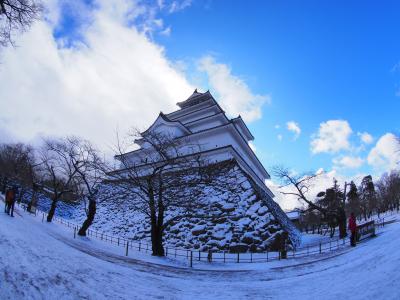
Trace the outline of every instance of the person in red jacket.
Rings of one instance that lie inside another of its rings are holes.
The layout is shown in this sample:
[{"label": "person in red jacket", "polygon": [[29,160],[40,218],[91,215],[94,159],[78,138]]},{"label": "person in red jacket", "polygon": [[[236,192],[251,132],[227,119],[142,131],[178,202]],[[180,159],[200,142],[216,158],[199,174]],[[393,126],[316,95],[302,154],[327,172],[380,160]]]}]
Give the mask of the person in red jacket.
[{"label": "person in red jacket", "polygon": [[5,213],[9,214],[11,201],[12,196],[12,192],[11,187],[6,187],[5,198]]},{"label": "person in red jacket", "polygon": [[350,240],[351,246],[355,247],[356,245],[356,240],[357,228],[356,219],[354,213],[352,212],[349,218],[348,223],[348,228],[351,232],[351,235]]},{"label": "person in red jacket", "polygon": [[5,200],[6,203],[5,212],[10,215],[10,211],[11,213],[12,218],[13,216],[14,207],[15,201],[15,189],[16,188],[12,187],[7,190]]}]

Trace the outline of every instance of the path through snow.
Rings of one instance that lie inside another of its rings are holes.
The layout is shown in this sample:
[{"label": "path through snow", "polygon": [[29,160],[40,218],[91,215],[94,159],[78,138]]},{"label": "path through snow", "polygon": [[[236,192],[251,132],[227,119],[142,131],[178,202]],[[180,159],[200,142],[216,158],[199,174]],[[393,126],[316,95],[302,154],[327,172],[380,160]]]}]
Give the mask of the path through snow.
[{"label": "path through snow", "polygon": [[38,219],[21,212],[13,219],[1,212],[0,217],[0,299],[158,299],[330,299],[360,299],[400,299],[399,287],[400,245],[400,223],[394,223],[385,228],[378,237],[361,244],[354,249],[347,248],[328,255],[259,264],[245,264],[214,267],[210,270],[193,270],[184,265],[157,258],[145,262],[140,256],[126,257],[115,252],[98,242],[87,239],[74,239],[70,232],[56,224],[41,223]]}]

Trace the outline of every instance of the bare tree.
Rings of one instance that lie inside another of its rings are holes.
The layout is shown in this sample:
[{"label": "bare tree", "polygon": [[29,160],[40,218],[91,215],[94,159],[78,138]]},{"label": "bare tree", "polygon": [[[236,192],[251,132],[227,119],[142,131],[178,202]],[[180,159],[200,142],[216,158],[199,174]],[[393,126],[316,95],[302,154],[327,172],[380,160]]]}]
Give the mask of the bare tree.
[{"label": "bare tree", "polygon": [[78,235],[82,236],[86,236],[87,229],[92,225],[96,212],[96,206],[100,184],[105,180],[105,172],[111,169],[106,163],[104,159],[102,159],[98,151],[87,141],[81,141],[74,154],[75,156],[74,160],[80,163],[75,163],[74,167],[77,173],[74,179],[77,189],[79,197],[84,201],[85,212],[87,217],[78,232]]},{"label": "bare tree", "polygon": [[15,45],[14,44],[13,36],[15,32],[22,32],[26,30],[30,27],[33,22],[39,18],[43,8],[39,1],[33,0],[0,0],[0,46],[6,46],[9,44]]},{"label": "bare tree", "polygon": [[41,179],[38,171],[41,163],[38,160],[35,149],[29,145],[21,143],[15,144],[5,144],[0,146],[0,174],[2,178],[3,191],[8,182],[18,185],[19,189],[17,202],[21,202],[28,193],[31,192],[31,198],[26,209],[31,212],[32,207],[36,205]]},{"label": "bare tree", "polygon": [[[293,174],[289,169],[282,166],[275,166],[273,169],[273,174],[281,181],[282,185],[279,187],[281,190],[280,193],[284,195],[288,195],[296,197],[296,198],[308,206],[304,211],[307,210],[315,210],[323,212],[323,209],[312,201],[308,196],[309,191],[313,187],[314,181],[320,174],[307,173],[301,174]],[[288,187],[291,186],[295,188],[291,191],[283,191],[282,188]]]},{"label": "bare tree", "polygon": [[389,210],[395,210],[399,211],[400,207],[400,173],[397,171],[391,171],[393,172],[383,174],[379,181],[378,181],[376,185],[377,191],[376,190],[377,195],[377,199],[380,211],[383,212]]},{"label": "bare tree", "polygon": [[[328,193],[324,192],[318,194],[319,198],[325,199],[333,195],[338,205],[333,206],[329,205],[324,206],[320,201],[316,202],[310,199],[308,194],[314,183],[314,180],[321,174],[317,173],[292,174],[289,169],[281,166],[276,166],[273,170],[274,175],[282,182],[281,189],[285,187],[290,187],[293,189],[289,191],[280,191],[284,195],[288,195],[296,197],[301,202],[306,205],[306,208],[302,210],[303,212],[318,211],[327,222],[333,228],[339,225],[339,230],[340,238],[344,238],[346,235],[346,217],[343,205],[340,205],[341,201],[337,199],[339,193],[330,193],[336,188],[328,189]],[[335,231],[331,231],[332,236]]]},{"label": "bare tree", "polygon": [[81,159],[82,141],[74,136],[62,139],[48,139],[44,141],[44,145],[41,150],[41,174],[43,179],[42,190],[51,197],[52,203],[47,218],[47,222],[51,222],[53,217],[59,200],[69,194],[77,196],[77,183],[76,178],[79,170],[84,167],[84,163]]},{"label": "bare tree", "polygon": [[6,144],[0,145],[0,173],[3,183],[3,189],[8,182],[19,185],[20,189],[18,200],[20,202],[26,191],[26,190],[31,188],[35,180],[36,174],[34,168],[36,164],[36,159],[34,149],[29,145],[21,143],[15,144]]},{"label": "bare tree", "polygon": [[189,217],[199,217],[208,218],[208,214],[204,213],[204,208],[210,203],[205,203],[202,194],[206,191],[205,186],[213,186],[221,189],[230,185],[222,183],[221,172],[225,172],[233,166],[232,161],[227,161],[211,166],[209,161],[200,153],[200,145],[193,144],[184,138],[176,139],[171,135],[154,132],[148,132],[141,134],[136,131],[128,137],[141,144],[142,148],[131,153],[124,153],[119,143],[117,159],[121,162],[121,169],[109,173],[110,179],[121,190],[130,195],[129,200],[132,204],[134,210],[143,214],[149,218],[152,246],[152,254],[158,256],[164,256],[163,233],[168,226],[182,218]]}]

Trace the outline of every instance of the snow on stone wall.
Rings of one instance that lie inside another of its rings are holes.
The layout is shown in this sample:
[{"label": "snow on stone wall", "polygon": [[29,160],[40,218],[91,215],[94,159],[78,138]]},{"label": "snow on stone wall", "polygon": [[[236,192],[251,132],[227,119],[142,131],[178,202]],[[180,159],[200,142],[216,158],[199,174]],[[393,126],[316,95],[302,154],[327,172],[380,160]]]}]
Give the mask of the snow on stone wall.
[{"label": "snow on stone wall", "polygon": [[[286,231],[292,244],[296,246],[300,243],[300,236],[298,231],[278,205],[237,166],[225,174],[233,189],[221,190],[211,187],[205,187],[206,191],[202,201],[208,204],[199,208],[198,214],[202,217],[183,218],[167,227],[165,233],[164,240],[165,246],[203,250],[223,250],[236,252],[276,250],[280,247],[282,233]],[[103,184],[100,189],[96,215],[92,228],[107,233],[136,240],[142,240],[150,241],[150,223],[147,217],[134,210],[132,201],[114,186],[107,184]],[[83,204],[69,205],[60,201],[55,214],[79,223],[83,222],[86,217]],[[40,197],[39,208],[47,211],[50,205],[50,201],[44,197]],[[166,220],[180,213],[179,211],[168,211],[165,218]],[[183,199],[191,193],[190,188],[181,195]]]},{"label": "snow on stone wall", "polygon": [[[164,239],[165,246],[204,250],[252,251],[278,250],[282,232],[287,231],[292,244],[298,245],[300,239],[298,231],[278,205],[261,189],[256,187],[240,168],[237,166],[225,175],[231,183],[232,189],[221,191],[217,188],[207,187],[206,196],[201,200],[209,205],[200,207],[198,213],[201,217],[182,218],[166,228]],[[150,222],[146,216],[134,211],[132,204],[123,193],[118,191],[110,185],[103,185],[101,189],[101,197],[98,202],[97,209],[97,214],[93,225],[94,229],[100,230],[136,240],[145,240],[150,241]],[[75,218],[82,222],[85,217],[80,209],[81,213],[76,213]],[[180,212],[174,211],[166,213],[166,220]],[[189,189],[179,196],[190,198],[191,189]]]}]

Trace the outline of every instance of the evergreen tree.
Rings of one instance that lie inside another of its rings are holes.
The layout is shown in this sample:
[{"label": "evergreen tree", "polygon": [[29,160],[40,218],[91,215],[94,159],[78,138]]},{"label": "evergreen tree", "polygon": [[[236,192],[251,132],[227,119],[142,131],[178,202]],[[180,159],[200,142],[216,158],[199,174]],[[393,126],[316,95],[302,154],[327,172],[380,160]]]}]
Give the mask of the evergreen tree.
[{"label": "evergreen tree", "polygon": [[371,216],[373,212],[377,210],[377,199],[376,195],[375,188],[371,175],[369,175],[364,177],[361,183],[360,191],[361,193],[361,204],[363,212],[364,218],[366,219]]},{"label": "evergreen tree", "polygon": [[357,187],[353,181],[351,181],[350,185],[350,189],[346,196],[347,196],[348,206],[348,210],[351,214],[352,211],[354,213],[356,217],[360,216],[361,212],[360,202],[360,198]]},{"label": "evergreen tree", "polygon": [[347,235],[346,230],[346,216],[343,201],[344,195],[340,188],[336,179],[334,178],[333,187],[326,189],[325,193],[323,192],[319,193],[316,201],[319,206],[326,210],[325,218],[328,224],[331,229],[331,238],[334,234],[336,226],[339,226],[340,237],[342,238]]}]

